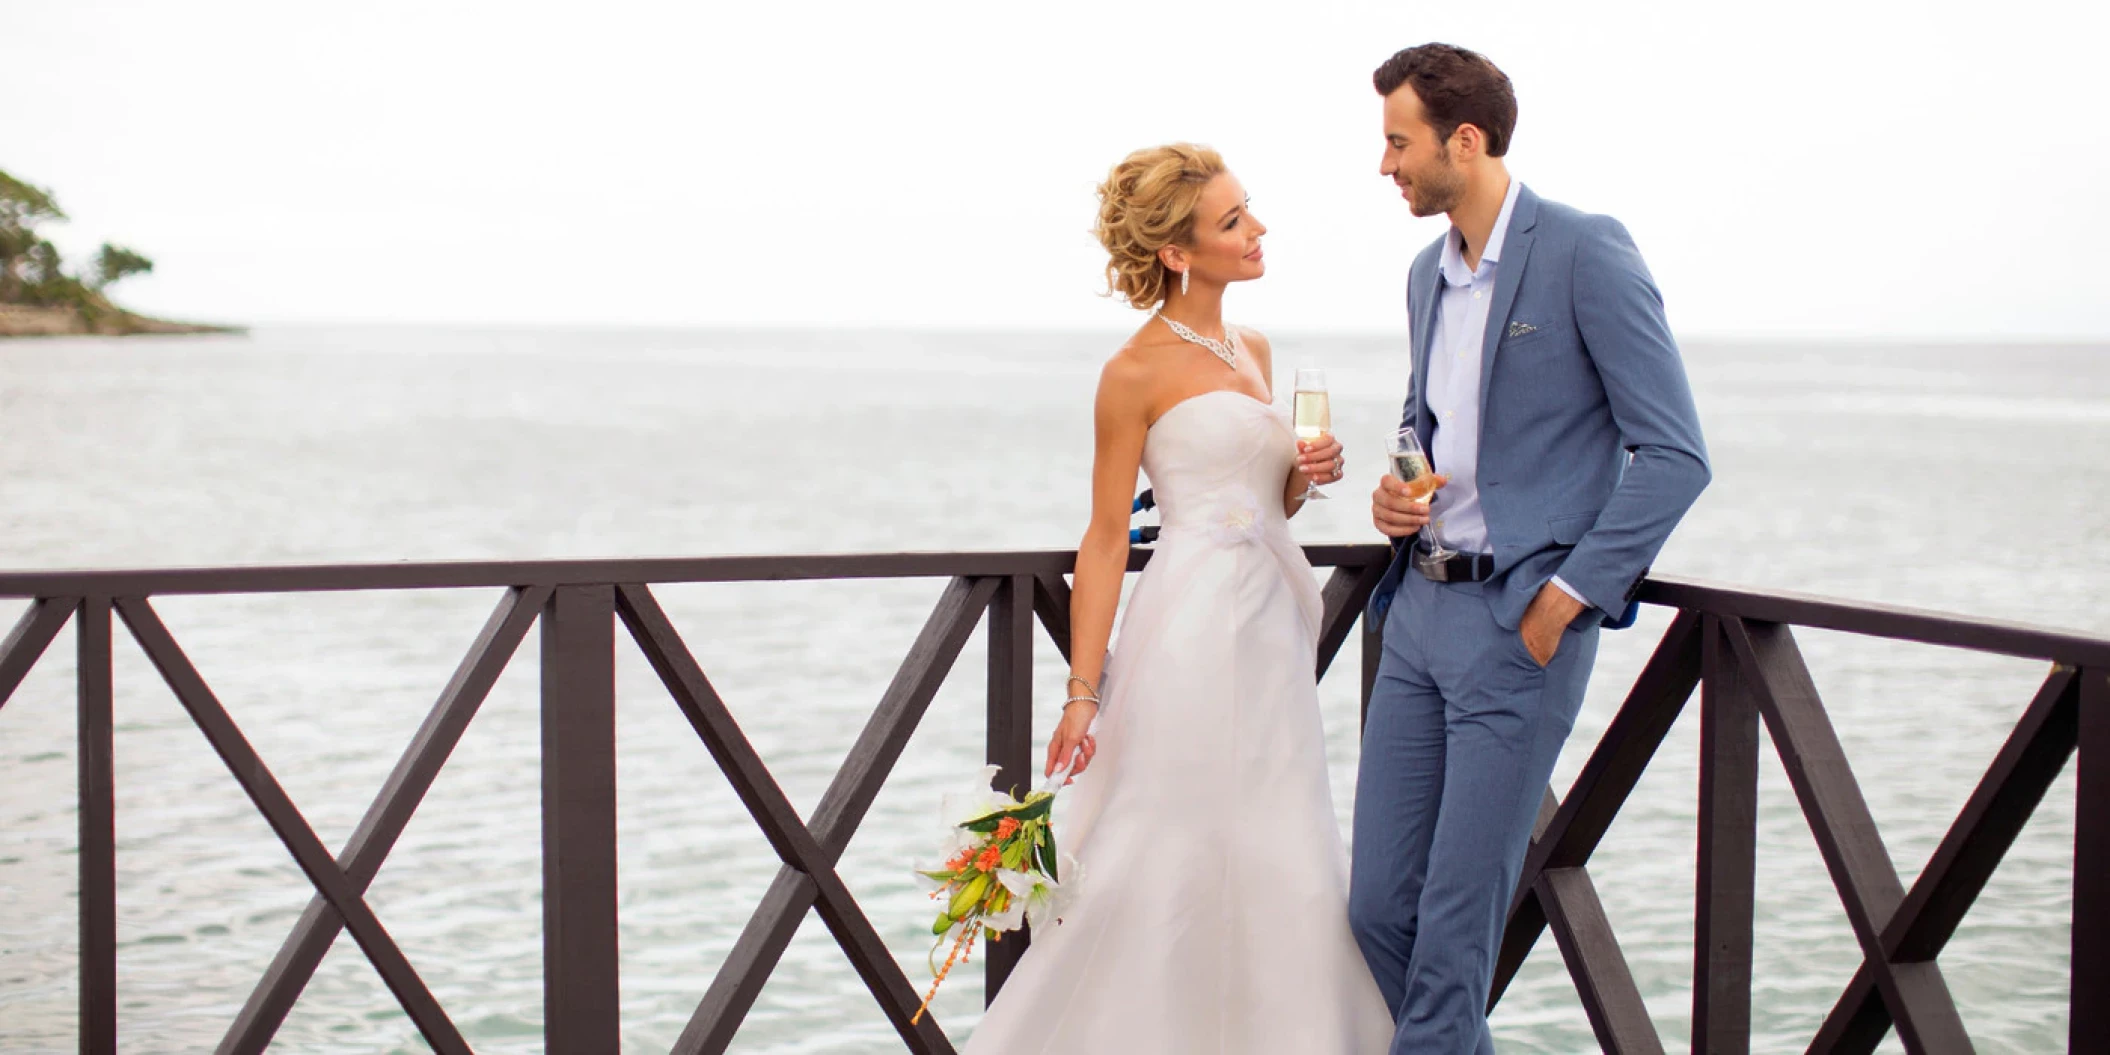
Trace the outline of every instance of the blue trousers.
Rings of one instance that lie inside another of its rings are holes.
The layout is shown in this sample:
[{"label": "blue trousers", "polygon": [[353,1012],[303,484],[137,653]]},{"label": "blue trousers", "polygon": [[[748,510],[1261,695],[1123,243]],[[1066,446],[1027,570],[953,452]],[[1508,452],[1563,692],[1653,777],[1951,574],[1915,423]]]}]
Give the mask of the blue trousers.
[{"label": "blue trousers", "polygon": [[1567,629],[1552,661],[1541,669],[1516,632],[1497,625],[1482,584],[1436,584],[1409,569],[1384,620],[1382,656],[1363,734],[1355,803],[1349,913],[1355,936],[1397,1023],[1393,1055],[1457,1055],[1494,1052],[1485,1015],[1496,953],[1544,789],[1578,711],[1597,650],[1599,628]]}]

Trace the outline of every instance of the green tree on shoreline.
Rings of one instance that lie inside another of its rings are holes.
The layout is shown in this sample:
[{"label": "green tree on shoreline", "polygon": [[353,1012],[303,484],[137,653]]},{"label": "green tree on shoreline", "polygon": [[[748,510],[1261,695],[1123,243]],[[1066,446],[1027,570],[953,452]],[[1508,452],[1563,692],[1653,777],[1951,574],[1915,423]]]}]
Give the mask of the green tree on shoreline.
[{"label": "green tree on shoreline", "polygon": [[152,272],[154,262],[138,252],[105,242],[85,275],[67,274],[58,248],[37,233],[38,225],[68,220],[52,193],[0,170],[0,304],[74,309],[92,324],[109,316],[125,314],[108,300],[103,291],[110,285],[131,275]]},{"label": "green tree on shoreline", "polygon": [[94,271],[93,288],[99,291],[111,284],[131,275],[150,273],[155,266],[151,260],[135,251],[105,242],[100,248]]},{"label": "green tree on shoreline", "polygon": [[0,170],[0,303],[23,302],[32,289],[46,284],[58,260],[57,250],[36,236],[35,227],[40,222],[67,219],[49,192],[23,182]]}]

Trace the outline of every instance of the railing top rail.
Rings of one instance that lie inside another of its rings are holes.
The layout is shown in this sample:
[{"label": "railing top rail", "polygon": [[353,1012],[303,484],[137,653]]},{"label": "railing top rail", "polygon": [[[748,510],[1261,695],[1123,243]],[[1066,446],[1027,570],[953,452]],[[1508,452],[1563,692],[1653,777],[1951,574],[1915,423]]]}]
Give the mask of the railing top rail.
[{"label": "railing top rail", "polygon": [[1666,576],[1651,576],[1637,597],[1644,603],[1769,622],[2084,666],[2110,666],[2110,638],[2072,630],[1962,616],[1941,612],[1781,591],[1768,591]]},{"label": "railing top rail", "polygon": [[[503,561],[358,563],[303,565],[29,571],[0,571],[0,598],[282,593],[456,589],[643,583],[660,584],[1069,574],[1076,554],[1068,550],[1026,550],[636,558],[586,558]],[[1645,603],[1786,624],[2079,665],[2110,666],[2110,636],[1789,592],[1768,591],[1658,575],[1646,583],[1638,598]],[[1386,545],[1366,543],[1306,545],[1303,550],[1315,567],[1366,566],[1389,559]],[[1143,547],[1131,552],[1130,570],[1143,568],[1151,552]]]},{"label": "railing top rail", "polygon": [[[708,583],[881,578],[930,578],[1068,574],[1074,569],[1074,550],[1024,551],[924,551],[873,553],[636,558],[567,558],[514,561],[386,562],[304,565],[0,571],[0,598],[276,593],[620,584]],[[1383,544],[1319,544],[1302,547],[1314,567],[1364,566],[1390,557]],[[1129,570],[1138,570],[1150,559],[1147,547],[1132,550]]]}]

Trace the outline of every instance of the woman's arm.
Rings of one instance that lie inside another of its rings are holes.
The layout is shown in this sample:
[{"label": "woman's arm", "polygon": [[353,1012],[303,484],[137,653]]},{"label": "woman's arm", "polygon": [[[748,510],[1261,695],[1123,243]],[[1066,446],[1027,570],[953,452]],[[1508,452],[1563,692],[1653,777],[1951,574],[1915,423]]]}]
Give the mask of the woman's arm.
[{"label": "woman's arm", "polygon": [[[1095,450],[1090,521],[1079,547],[1071,596],[1070,629],[1073,680],[1066,685],[1065,697],[1096,694],[1126,572],[1133,499],[1148,422],[1146,371],[1122,355],[1115,358],[1103,369],[1095,405]],[[1085,770],[1095,749],[1086,733],[1098,704],[1082,701],[1065,704],[1063,717],[1051,739],[1044,774],[1051,774],[1078,749],[1084,750],[1074,773]]]},{"label": "woman's arm", "polygon": [[[1305,496],[1310,480],[1294,462],[1284,483],[1282,499],[1285,517],[1294,517],[1305,505]],[[1300,455],[1304,450],[1306,444],[1300,440],[1299,445]]]}]

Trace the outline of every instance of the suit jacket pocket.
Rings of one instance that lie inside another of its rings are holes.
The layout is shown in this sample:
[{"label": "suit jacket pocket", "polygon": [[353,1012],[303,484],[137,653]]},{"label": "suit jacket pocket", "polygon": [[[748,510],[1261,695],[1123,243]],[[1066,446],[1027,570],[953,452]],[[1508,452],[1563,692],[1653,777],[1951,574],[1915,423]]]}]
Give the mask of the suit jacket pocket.
[{"label": "suit jacket pocket", "polygon": [[1505,335],[1499,345],[1499,349],[1505,352],[1515,349],[1534,349],[1550,346],[1546,344],[1556,331],[1552,326],[1536,328],[1530,332],[1513,336]]},{"label": "suit jacket pocket", "polygon": [[1595,511],[1554,517],[1549,519],[1549,531],[1552,539],[1557,545],[1572,546],[1577,544],[1593,525],[1599,514]]}]

